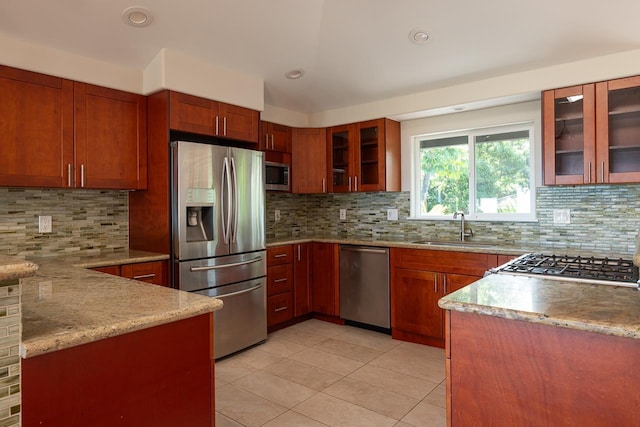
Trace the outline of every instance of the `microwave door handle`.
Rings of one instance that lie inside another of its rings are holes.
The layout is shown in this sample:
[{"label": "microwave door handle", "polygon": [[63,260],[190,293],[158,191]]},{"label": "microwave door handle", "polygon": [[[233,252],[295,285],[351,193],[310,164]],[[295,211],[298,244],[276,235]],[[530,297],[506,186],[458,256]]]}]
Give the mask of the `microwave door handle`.
[{"label": "microwave door handle", "polygon": [[231,157],[231,167],[233,182],[233,225],[231,233],[231,242],[235,244],[237,236],[238,220],[238,199],[239,201],[238,192],[238,185],[236,165],[234,157]]}]

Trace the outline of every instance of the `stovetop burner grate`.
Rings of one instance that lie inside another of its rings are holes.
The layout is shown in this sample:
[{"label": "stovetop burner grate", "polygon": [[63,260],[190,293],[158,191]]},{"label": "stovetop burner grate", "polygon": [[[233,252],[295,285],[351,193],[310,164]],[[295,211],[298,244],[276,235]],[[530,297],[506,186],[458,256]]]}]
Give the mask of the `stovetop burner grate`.
[{"label": "stovetop burner grate", "polygon": [[632,260],[622,259],[615,259],[592,257],[547,255],[539,253],[533,253],[524,255],[510,262],[501,268],[499,272],[568,277],[578,279],[611,281],[618,282],[637,283],[639,278],[638,268],[634,265]]}]

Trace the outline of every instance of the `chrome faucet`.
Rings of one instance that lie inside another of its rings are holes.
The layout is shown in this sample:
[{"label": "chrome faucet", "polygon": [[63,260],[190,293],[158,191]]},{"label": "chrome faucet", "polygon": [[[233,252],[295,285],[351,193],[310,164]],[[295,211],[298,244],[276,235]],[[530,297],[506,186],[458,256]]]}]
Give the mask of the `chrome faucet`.
[{"label": "chrome faucet", "polygon": [[460,233],[461,241],[463,242],[465,241],[465,237],[473,237],[473,233],[471,229],[466,230],[465,227],[465,215],[463,211],[456,211],[453,215],[453,219],[457,219],[459,215],[461,218],[461,229]]}]

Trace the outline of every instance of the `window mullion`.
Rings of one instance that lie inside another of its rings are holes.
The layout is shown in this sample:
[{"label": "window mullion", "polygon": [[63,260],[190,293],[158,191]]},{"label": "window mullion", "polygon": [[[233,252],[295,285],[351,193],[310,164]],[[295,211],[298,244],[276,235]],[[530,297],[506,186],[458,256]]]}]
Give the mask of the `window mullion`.
[{"label": "window mullion", "polygon": [[475,200],[476,188],[475,181],[476,183],[475,164],[475,135],[472,133],[468,135],[469,169],[469,210],[468,214],[475,215]]}]

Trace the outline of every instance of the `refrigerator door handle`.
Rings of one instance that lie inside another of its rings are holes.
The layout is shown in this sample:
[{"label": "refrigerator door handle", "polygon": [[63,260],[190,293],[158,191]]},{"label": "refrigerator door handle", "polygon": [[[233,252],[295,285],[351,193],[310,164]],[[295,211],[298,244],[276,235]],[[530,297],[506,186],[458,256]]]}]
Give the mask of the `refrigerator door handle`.
[{"label": "refrigerator door handle", "polygon": [[[229,168],[229,162],[227,157],[225,157],[223,163],[222,179],[222,183],[223,189],[226,181],[226,186],[227,192],[226,199],[223,193],[221,199],[221,205],[222,227],[223,240],[225,244],[229,244],[230,236],[231,214],[231,186]],[[226,211],[226,218],[225,215],[225,209]]]},{"label": "refrigerator door handle", "polygon": [[208,271],[227,268],[236,267],[254,263],[261,261],[262,257],[261,256],[249,260],[232,263],[217,265],[212,266],[190,267],[190,271],[193,272]]},{"label": "refrigerator door handle", "polygon": [[238,199],[239,201],[238,192],[237,170],[236,167],[235,158],[231,156],[231,168],[233,180],[233,205],[234,203],[233,212],[233,225],[230,238],[232,243],[236,242],[237,233],[238,225]]}]

